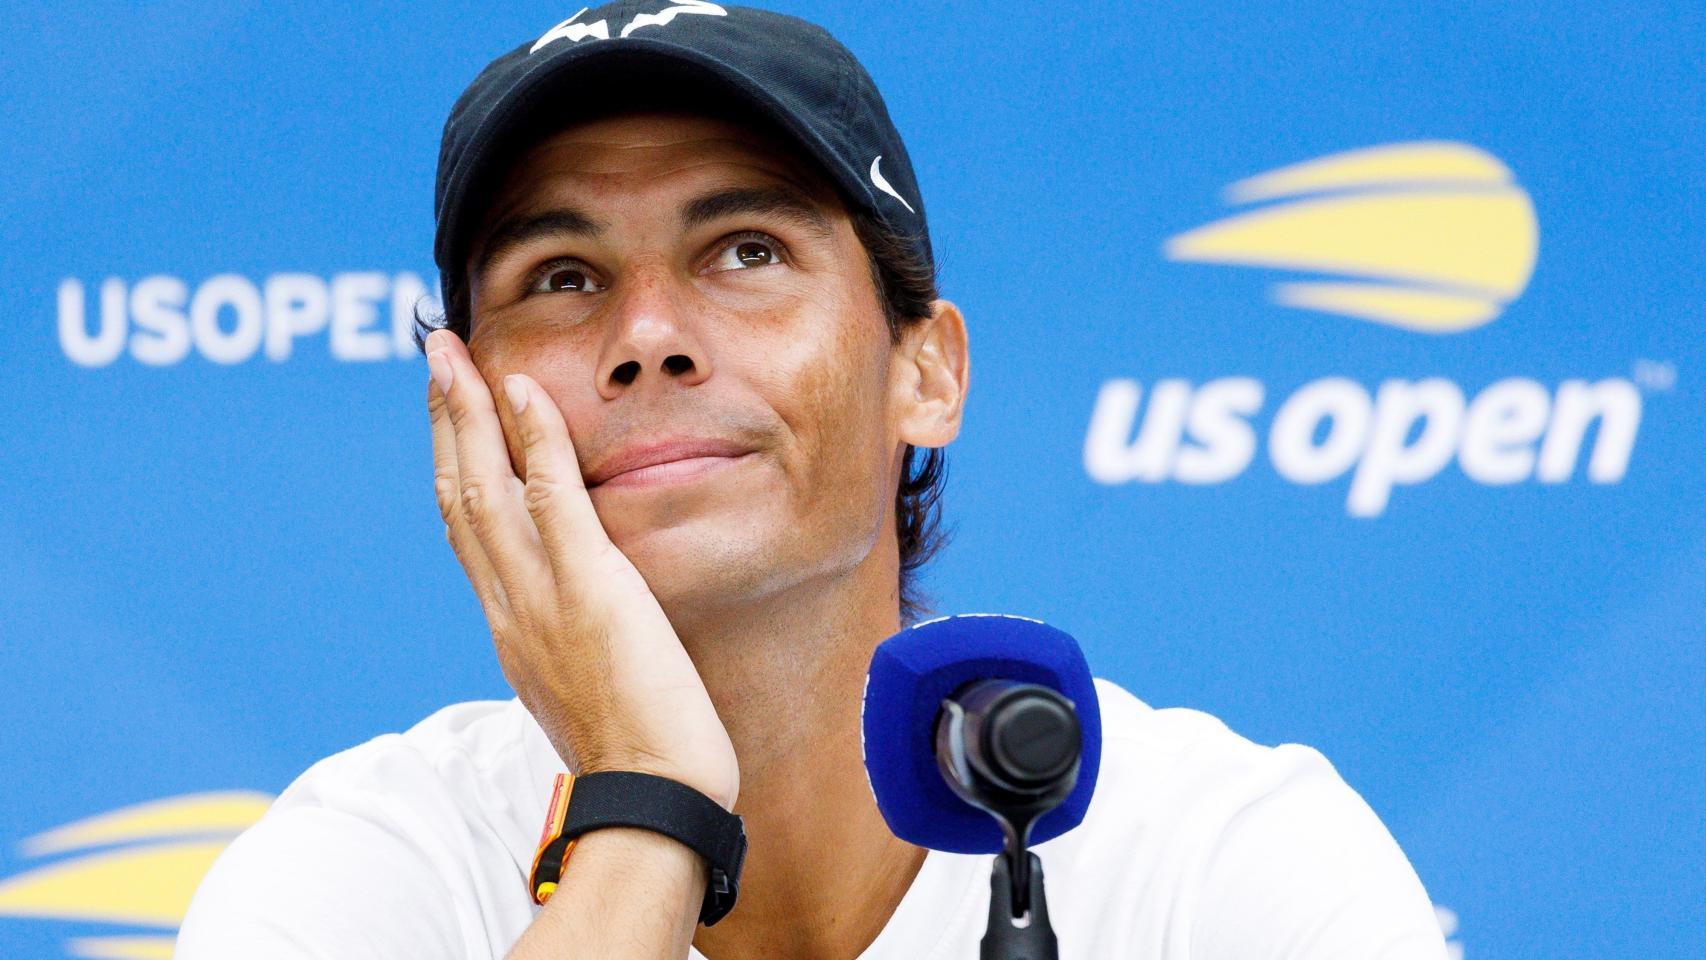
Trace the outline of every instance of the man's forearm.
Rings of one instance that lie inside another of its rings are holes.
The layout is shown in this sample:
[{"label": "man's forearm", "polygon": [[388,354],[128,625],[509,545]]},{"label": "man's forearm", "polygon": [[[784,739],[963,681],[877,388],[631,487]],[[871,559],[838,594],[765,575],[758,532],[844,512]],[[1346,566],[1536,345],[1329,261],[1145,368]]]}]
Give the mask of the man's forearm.
[{"label": "man's forearm", "polygon": [[639,960],[684,960],[696,928],[707,882],[707,869],[701,857],[675,840],[644,829],[609,828],[580,836],[564,868],[560,885],[509,954],[509,960],[571,960],[575,958],[624,957]]}]

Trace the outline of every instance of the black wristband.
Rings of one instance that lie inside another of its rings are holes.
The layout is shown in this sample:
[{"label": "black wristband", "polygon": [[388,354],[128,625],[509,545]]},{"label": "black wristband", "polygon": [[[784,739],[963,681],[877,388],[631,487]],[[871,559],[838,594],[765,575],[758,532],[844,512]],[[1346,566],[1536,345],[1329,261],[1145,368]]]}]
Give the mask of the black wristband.
[{"label": "black wristband", "polygon": [[576,776],[561,836],[566,841],[593,830],[608,827],[633,827],[651,830],[677,840],[704,858],[709,868],[709,879],[698,922],[710,927],[728,913],[735,904],[747,843],[742,819],[693,788],[664,777],[637,772],[611,771]]}]

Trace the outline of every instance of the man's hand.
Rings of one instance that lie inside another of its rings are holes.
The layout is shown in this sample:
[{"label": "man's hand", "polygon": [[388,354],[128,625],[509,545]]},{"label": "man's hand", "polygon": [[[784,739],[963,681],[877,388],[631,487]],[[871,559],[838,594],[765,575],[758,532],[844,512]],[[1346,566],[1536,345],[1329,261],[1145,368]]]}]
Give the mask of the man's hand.
[{"label": "man's hand", "polygon": [[512,433],[524,453],[521,479],[512,465],[497,404],[463,343],[451,332],[437,331],[427,339],[436,494],[449,539],[485,611],[504,675],[572,770],[631,770],[662,775],[694,787],[732,810],[738,793],[738,767],[732,744],[686,651],[639,571],[611,542],[593,508],[564,417],[547,393],[526,375],[508,375],[502,384]]}]

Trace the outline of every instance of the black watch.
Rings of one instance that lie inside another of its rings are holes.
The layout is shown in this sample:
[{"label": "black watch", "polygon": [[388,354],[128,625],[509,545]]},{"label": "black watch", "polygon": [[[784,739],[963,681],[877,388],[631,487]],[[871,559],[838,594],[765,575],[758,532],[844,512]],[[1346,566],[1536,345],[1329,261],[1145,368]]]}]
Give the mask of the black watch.
[{"label": "black watch", "polygon": [[747,844],[742,819],[693,788],[664,777],[644,773],[611,771],[579,775],[558,775],[541,842],[528,882],[535,903],[544,903],[555,890],[575,839],[586,832],[607,827],[637,827],[669,836],[698,853],[707,862],[709,878],[698,922],[710,927],[734,908]]}]

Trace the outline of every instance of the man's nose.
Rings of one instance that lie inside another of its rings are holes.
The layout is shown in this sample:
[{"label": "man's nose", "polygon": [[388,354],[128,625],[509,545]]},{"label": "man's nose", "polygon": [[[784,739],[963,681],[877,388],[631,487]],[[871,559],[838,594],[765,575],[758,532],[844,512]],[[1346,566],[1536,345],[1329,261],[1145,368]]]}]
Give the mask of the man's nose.
[{"label": "man's nose", "polygon": [[710,356],[699,339],[692,317],[683,305],[684,294],[666,276],[635,276],[608,307],[612,310],[604,350],[597,369],[598,388],[604,399],[613,399],[630,390],[672,382],[684,387],[699,384],[711,375]]}]

